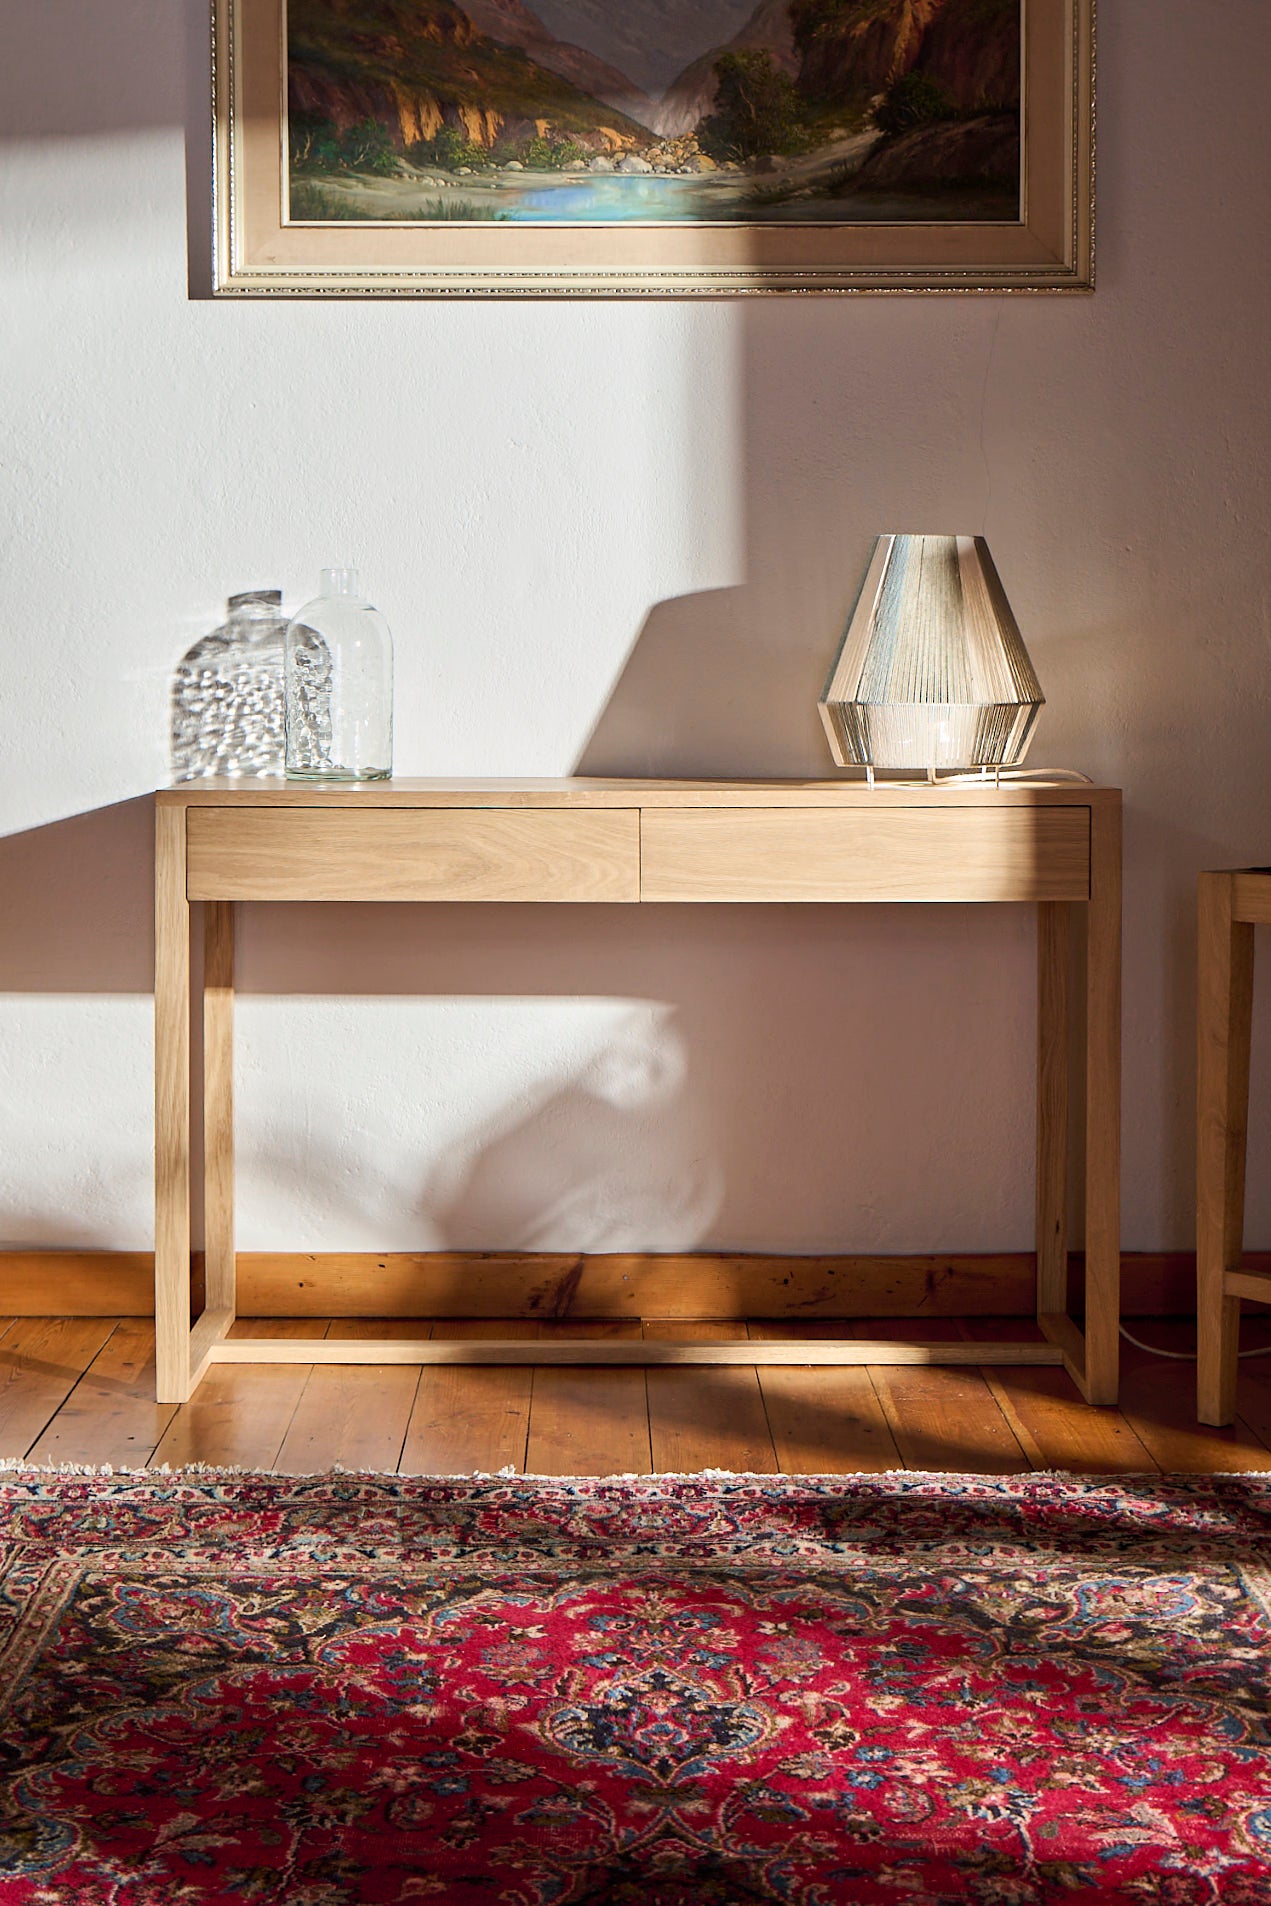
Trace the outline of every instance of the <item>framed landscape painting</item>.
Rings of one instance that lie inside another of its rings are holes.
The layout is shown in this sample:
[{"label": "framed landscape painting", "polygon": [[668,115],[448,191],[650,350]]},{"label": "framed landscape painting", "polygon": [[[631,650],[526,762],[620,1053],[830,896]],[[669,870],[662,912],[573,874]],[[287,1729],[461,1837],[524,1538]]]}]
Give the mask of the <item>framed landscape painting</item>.
[{"label": "framed landscape painting", "polygon": [[1093,283],[1094,0],[533,0],[213,0],[218,294],[679,295],[870,290],[1089,290]]}]

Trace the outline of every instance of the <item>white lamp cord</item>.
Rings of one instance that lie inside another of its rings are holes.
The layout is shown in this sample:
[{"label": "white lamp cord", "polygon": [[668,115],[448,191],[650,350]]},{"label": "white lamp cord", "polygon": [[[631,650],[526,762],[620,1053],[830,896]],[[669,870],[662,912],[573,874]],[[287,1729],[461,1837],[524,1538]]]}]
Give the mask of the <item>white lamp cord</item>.
[{"label": "white lamp cord", "polygon": [[941,773],[931,768],[925,777],[914,776],[908,779],[878,779],[872,767],[866,766],[866,783],[871,789],[923,791],[931,787],[960,786],[998,787],[1007,783],[1044,785],[1058,783],[1093,785],[1091,777],[1079,771],[1067,768],[1045,769],[1016,769],[984,768]]},{"label": "white lamp cord", "polygon": [[[1125,1325],[1120,1324],[1120,1333],[1123,1338],[1136,1347],[1152,1355],[1167,1359],[1193,1362],[1197,1361],[1197,1352],[1178,1352],[1148,1344],[1130,1332]],[[1250,1358],[1271,1354],[1271,1344],[1238,1352],[1240,1358]]]}]

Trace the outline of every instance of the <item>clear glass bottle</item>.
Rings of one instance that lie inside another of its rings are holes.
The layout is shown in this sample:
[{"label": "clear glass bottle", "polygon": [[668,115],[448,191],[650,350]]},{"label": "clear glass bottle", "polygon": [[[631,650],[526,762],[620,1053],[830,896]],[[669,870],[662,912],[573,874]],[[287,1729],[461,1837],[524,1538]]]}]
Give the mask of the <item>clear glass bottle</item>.
[{"label": "clear glass bottle", "polygon": [[171,766],[174,777],[182,780],[214,775],[281,775],[284,769],[284,627],[280,589],[257,589],[230,597],[227,622],[194,644],[179,663],[173,680],[171,710]]},{"label": "clear glass bottle", "polygon": [[316,782],[388,779],[392,772],[392,647],[390,631],[382,615],[359,593],[357,572],[351,569],[323,570],[320,595],[302,608],[285,628],[286,775],[290,778]]}]

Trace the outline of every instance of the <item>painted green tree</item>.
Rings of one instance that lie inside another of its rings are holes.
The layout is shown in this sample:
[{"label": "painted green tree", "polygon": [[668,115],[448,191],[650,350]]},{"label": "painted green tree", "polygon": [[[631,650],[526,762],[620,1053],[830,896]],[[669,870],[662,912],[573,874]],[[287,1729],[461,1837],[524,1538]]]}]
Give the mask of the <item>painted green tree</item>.
[{"label": "painted green tree", "polygon": [[698,128],[699,145],[711,158],[745,162],[767,154],[788,154],[802,149],[807,141],[803,102],[792,79],[776,67],[769,53],[754,48],[724,54],[715,64],[717,87],[715,110]]}]

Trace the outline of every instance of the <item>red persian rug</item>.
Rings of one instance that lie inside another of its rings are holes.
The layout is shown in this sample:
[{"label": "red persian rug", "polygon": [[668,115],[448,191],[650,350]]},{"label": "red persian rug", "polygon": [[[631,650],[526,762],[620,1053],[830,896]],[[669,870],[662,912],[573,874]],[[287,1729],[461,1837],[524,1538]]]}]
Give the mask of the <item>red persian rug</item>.
[{"label": "red persian rug", "polygon": [[0,1902],[183,1906],[188,1902],[506,1902],[508,1906],[738,1906],[757,1901],[803,1906],[1022,1906],[1062,1900],[1120,1906],[1250,1906],[1271,1901],[1271,1739],[1269,1735],[1271,1480],[874,1477],[846,1479],[476,1480],[51,1474],[0,1473],[0,1634],[4,1720],[0,1735]]}]

